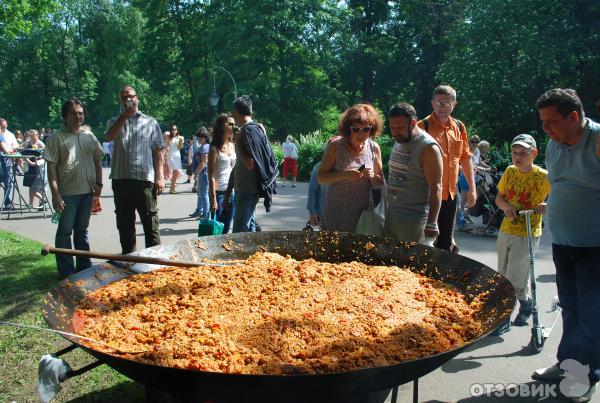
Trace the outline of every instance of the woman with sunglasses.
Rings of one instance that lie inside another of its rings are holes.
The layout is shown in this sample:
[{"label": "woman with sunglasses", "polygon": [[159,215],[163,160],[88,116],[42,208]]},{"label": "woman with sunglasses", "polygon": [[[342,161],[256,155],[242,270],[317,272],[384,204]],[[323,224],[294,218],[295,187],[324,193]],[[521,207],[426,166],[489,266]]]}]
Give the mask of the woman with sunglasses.
[{"label": "woman with sunglasses", "polygon": [[180,149],[183,144],[183,136],[181,136],[177,126],[172,125],[169,137],[165,143],[165,147],[167,150],[167,160],[169,168],[171,171],[171,180],[170,193],[175,195],[176,191],[177,179],[182,169],[181,156]]},{"label": "woman with sunglasses", "polygon": [[236,161],[235,147],[233,141],[233,130],[235,123],[233,118],[225,114],[221,114],[216,118],[213,128],[213,137],[208,156],[208,169],[210,212],[216,214],[216,219],[224,224],[223,232],[224,234],[228,232],[232,222],[234,211],[233,193],[231,197],[230,208],[224,210],[222,206],[231,173]]},{"label": "woman with sunglasses", "polygon": [[372,188],[381,186],[383,182],[381,151],[378,144],[371,139],[380,135],[383,127],[381,116],[373,106],[366,104],[358,104],[347,109],[341,116],[338,130],[341,137],[332,141],[326,148],[318,175],[319,183],[329,185],[328,191],[325,202],[323,221],[323,229],[354,233],[362,211],[368,209],[371,197]]}]

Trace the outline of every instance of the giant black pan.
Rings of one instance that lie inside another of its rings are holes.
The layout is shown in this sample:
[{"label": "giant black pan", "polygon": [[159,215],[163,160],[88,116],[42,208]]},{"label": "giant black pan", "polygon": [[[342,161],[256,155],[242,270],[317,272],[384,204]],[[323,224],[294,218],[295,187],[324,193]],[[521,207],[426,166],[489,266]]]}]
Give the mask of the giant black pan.
[{"label": "giant black pan", "polygon": [[[481,337],[489,333],[510,316],[515,302],[514,289],[507,280],[488,267],[462,256],[419,245],[407,245],[393,240],[342,233],[312,232],[258,232],[189,239],[136,252],[141,255],[192,260],[199,260],[204,257],[215,259],[243,259],[257,251],[274,251],[297,259],[312,258],[322,261],[335,262],[356,260],[370,264],[403,266],[410,265],[415,271],[456,286],[471,300],[478,296],[485,296],[481,317],[484,330]],[[176,369],[140,363],[104,353],[82,346],[88,352],[123,374],[146,385],[168,390],[219,401],[350,401],[369,393],[405,383],[431,372],[466,348],[468,344],[443,353],[394,365],[332,374],[275,376],[226,374]],[[62,282],[46,296],[44,316],[51,328],[71,332],[73,328],[71,318],[75,308],[85,293],[132,274],[151,270],[158,267],[138,264],[127,270],[105,265],[98,265],[77,274]],[[233,243],[230,252],[223,246],[228,240]],[[367,251],[367,242],[373,243],[375,247]],[[75,338],[69,338],[74,344],[79,344]]]}]

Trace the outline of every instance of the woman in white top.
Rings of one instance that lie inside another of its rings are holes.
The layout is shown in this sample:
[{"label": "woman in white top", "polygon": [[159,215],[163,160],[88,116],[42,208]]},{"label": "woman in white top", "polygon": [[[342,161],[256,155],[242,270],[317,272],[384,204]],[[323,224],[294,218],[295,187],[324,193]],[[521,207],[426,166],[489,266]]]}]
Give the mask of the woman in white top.
[{"label": "woman in white top", "polygon": [[283,167],[283,182],[282,186],[285,186],[289,170],[293,171],[292,172],[293,182],[292,187],[296,187],[297,170],[297,166],[298,152],[297,148],[293,141],[293,137],[290,135],[288,135],[285,142],[282,147],[283,152],[284,156]]},{"label": "woman in white top", "polygon": [[213,130],[213,138],[209,152],[208,159],[209,193],[211,212],[216,212],[216,219],[224,224],[223,233],[227,233],[231,225],[234,212],[234,196],[232,193],[230,207],[224,211],[222,205],[229,181],[229,178],[236,161],[235,147],[233,143],[233,130],[235,123],[233,118],[225,114],[221,114],[216,118]]},{"label": "woman in white top", "polygon": [[172,125],[169,137],[167,139],[165,146],[167,150],[167,161],[169,168],[171,171],[171,180],[170,193],[172,194],[176,193],[176,182],[180,172],[182,170],[181,155],[180,150],[183,146],[184,139],[182,135],[181,136],[176,125]]}]

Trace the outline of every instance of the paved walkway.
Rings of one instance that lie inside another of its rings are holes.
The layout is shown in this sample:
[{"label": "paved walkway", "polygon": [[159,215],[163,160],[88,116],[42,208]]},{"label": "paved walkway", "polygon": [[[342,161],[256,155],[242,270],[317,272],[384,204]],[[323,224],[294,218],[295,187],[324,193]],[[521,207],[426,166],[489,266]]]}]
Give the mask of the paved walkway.
[{"label": "paved walkway", "polygon": [[[560,320],[541,353],[531,356],[522,351],[530,340],[530,327],[516,328],[501,337],[487,337],[453,360],[420,380],[420,392],[419,401],[455,401],[468,402],[491,401],[509,401],[506,397],[472,397],[470,391],[473,384],[525,384],[527,388],[532,386],[530,375],[534,369],[553,364],[559,338],[562,330]],[[167,243],[196,236],[198,222],[187,216],[195,209],[196,197],[189,184],[179,184],[178,193],[173,195],[167,193],[159,197],[159,211],[162,242]],[[291,230],[301,230],[306,222],[307,183],[298,183],[298,188],[279,188],[279,194],[275,196],[272,212],[266,215],[261,203],[257,209],[257,219],[264,231]],[[120,250],[114,215],[114,207],[107,167],[104,172],[104,194],[101,200],[103,210],[100,214],[92,216],[90,227],[90,242],[93,250],[119,254]],[[549,310],[553,296],[556,292],[554,269],[551,258],[549,237],[544,235],[537,256],[536,264],[542,323],[549,327],[554,316]],[[29,213],[21,215],[13,215],[10,220],[0,219],[0,229],[12,231],[43,243],[53,244],[56,227],[49,219],[43,219],[41,213]],[[479,237],[473,234],[457,233],[456,238],[462,254],[494,268],[496,264],[495,237]],[[535,398],[524,396],[509,399],[524,402],[542,401],[546,402],[563,401],[555,398],[539,395]],[[400,388],[399,401],[403,402],[412,400],[412,386],[405,385]],[[143,232],[138,220],[137,227],[138,250],[144,247]],[[600,392],[593,401],[600,402]]]}]

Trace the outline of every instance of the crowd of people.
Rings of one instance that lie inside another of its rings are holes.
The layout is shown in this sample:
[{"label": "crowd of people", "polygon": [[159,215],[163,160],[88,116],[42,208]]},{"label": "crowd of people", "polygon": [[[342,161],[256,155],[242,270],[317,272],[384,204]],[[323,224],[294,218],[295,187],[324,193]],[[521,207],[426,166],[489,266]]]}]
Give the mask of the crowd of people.
[{"label": "crowd of people", "polygon": [[[490,143],[468,135],[465,124],[451,115],[458,101],[454,87],[440,84],[433,90],[430,115],[418,120],[414,106],[400,101],[387,114],[388,127],[395,142],[388,162],[389,172],[386,178],[380,146],[373,140],[383,132],[384,122],[378,111],[370,104],[351,105],[340,117],[338,133],[328,141],[321,161],[312,170],[308,197],[309,227],[333,231],[356,232],[363,213],[381,204],[385,213],[381,234],[401,241],[423,243],[453,252],[459,252],[453,236],[455,227],[461,228],[477,198],[476,175],[492,170],[486,161]],[[545,151],[545,169],[533,164],[538,152],[536,140],[529,134],[517,134],[510,145],[512,163],[501,176],[495,202],[504,215],[497,239],[498,269],[515,287],[520,308],[514,322],[504,322],[494,333],[499,336],[514,326],[526,326],[533,309],[529,291],[528,238],[522,210],[533,210],[531,225],[535,252],[542,233],[542,214],[546,214],[553,241],[552,249],[564,326],[556,362],[572,358],[589,367],[590,389],[578,401],[591,397],[600,378],[600,352],[595,343],[600,334],[600,300],[595,296],[600,286],[600,181],[600,125],[585,116],[579,96],[571,89],[553,89],[543,94],[536,103],[543,129],[551,139]],[[136,90],[127,85],[118,92],[123,112],[109,120],[103,139],[111,144],[109,155],[116,221],[123,255],[136,250],[135,211],[143,224],[146,248],[160,244],[157,197],[165,190],[165,180],[171,180],[169,193],[176,193],[177,179],[185,173],[197,196],[197,205],[190,217],[216,220],[224,224],[223,233],[257,231],[255,212],[260,198],[269,213],[279,171],[264,126],[253,120],[252,101],[247,97],[235,98],[231,113],[219,115],[210,129],[200,128],[192,139],[185,139],[174,124],[163,134],[157,120],[140,112]],[[63,128],[43,142],[37,130],[27,132],[26,147],[44,148],[53,206],[61,215],[56,234],[56,247],[90,250],[87,232],[93,199],[102,193],[102,164],[107,152],[84,123],[85,113],[82,102],[71,98],[62,106]],[[284,155],[282,186],[286,184],[289,172],[292,176],[292,187],[296,187],[298,150],[290,135],[282,146]],[[90,266],[90,259],[59,256],[56,263],[61,278]],[[6,154],[19,147],[17,137],[7,131],[7,120],[0,119],[0,151]],[[534,379],[559,380],[564,375],[559,364],[534,372]],[[14,167],[3,162],[3,177]]]},{"label": "crowd of people", "polygon": [[[39,151],[45,149],[45,142],[52,136],[52,130],[41,128],[39,130],[33,129],[28,130],[23,133],[17,129],[14,134],[8,129],[8,121],[0,117],[0,155],[10,155],[23,150],[23,154],[29,154],[29,158],[7,159],[0,160],[0,183],[4,191],[2,205],[3,210],[14,208],[14,202],[13,179],[15,175],[24,176],[23,181],[24,186],[29,188],[29,203],[23,207],[30,209],[43,209],[46,179],[45,178],[44,162],[40,157]],[[40,205],[35,205],[37,200]]]}]

